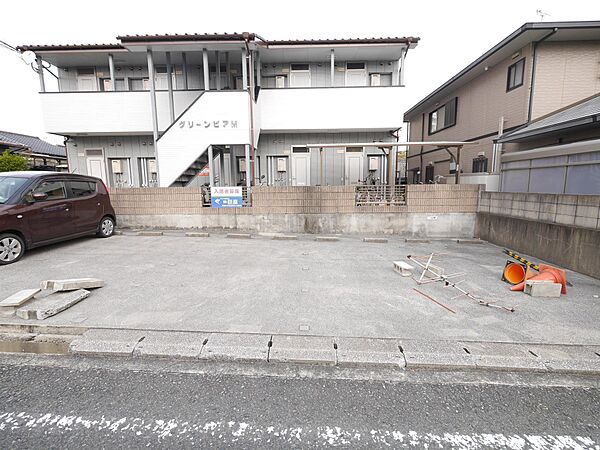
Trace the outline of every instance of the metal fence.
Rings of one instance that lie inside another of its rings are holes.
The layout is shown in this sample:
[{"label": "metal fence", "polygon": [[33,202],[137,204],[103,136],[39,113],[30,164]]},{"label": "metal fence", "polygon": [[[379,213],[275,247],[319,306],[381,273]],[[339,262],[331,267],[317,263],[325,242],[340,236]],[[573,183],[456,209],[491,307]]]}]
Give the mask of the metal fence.
[{"label": "metal fence", "polygon": [[391,186],[383,185],[357,185],[355,188],[355,202],[356,206],[397,206],[406,205],[406,186],[404,185]]},{"label": "metal fence", "polygon": [[[201,186],[202,194],[202,207],[211,207],[212,205],[211,190],[210,186]],[[251,190],[246,186],[242,186],[243,207],[247,207],[251,206]],[[249,195],[250,192],[250,197]]]}]

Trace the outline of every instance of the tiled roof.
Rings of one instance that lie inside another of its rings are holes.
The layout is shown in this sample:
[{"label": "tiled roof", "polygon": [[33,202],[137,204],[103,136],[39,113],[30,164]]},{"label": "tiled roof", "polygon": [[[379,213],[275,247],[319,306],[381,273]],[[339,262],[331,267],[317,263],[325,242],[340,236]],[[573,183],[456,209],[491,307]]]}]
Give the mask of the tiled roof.
[{"label": "tiled roof", "polygon": [[593,123],[596,117],[600,115],[600,93],[598,95],[570,106],[548,115],[528,124],[527,126],[506,134],[499,139],[499,142],[508,142],[523,138],[540,134],[552,130],[556,130],[584,124]]},{"label": "tiled roof", "polygon": [[246,39],[254,40],[255,36],[253,33],[208,33],[196,34],[198,33],[186,34],[162,34],[128,35],[116,36],[121,42],[140,42],[163,41],[242,41]]},{"label": "tiled roof", "polygon": [[34,153],[42,154],[52,156],[66,157],[66,150],[64,146],[54,145],[47,142],[37,137],[22,134],[0,131],[0,143],[10,146],[29,149]]},{"label": "tiled roof", "polygon": [[31,44],[29,45],[22,45],[17,47],[17,51],[18,50],[22,52],[27,51],[58,51],[81,50],[115,50],[124,49],[123,45],[117,44],[66,44],[44,45]]},{"label": "tiled roof", "polygon": [[268,41],[268,45],[321,45],[350,44],[364,44],[387,43],[416,43],[421,39],[417,37],[372,37],[370,38],[351,38],[329,39],[309,39],[287,40],[272,40]]}]

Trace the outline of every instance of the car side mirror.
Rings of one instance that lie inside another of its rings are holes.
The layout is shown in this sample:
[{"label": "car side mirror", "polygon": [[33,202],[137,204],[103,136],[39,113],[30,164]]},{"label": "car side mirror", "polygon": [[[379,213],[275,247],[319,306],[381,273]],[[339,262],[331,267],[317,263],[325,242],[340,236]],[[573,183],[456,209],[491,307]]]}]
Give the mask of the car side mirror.
[{"label": "car side mirror", "polygon": [[32,194],[32,199],[33,197],[34,202],[44,201],[48,198],[48,194],[43,192],[37,192]]}]

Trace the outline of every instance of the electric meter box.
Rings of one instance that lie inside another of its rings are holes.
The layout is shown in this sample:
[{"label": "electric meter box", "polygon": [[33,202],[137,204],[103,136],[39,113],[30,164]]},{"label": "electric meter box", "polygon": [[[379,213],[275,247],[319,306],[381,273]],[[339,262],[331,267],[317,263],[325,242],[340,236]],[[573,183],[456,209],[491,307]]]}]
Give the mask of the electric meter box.
[{"label": "electric meter box", "polygon": [[379,157],[375,156],[371,156],[370,158],[369,156],[368,169],[370,171],[374,171],[379,169]]},{"label": "electric meter box", "polygon": [[115,174],[122,174],[123,172],[122,164],[122,160],[118,159],[112,159],[111,162],[112,172]]},{"label": "electric meter box", "polygon": [[155,159],[152,159],[148,161],[148,171],[153,174],[156,174],[157,172],[157,164]]},{"label": "electric meter box", "polygon": [[287,170],[287,158],[277,158],[277,171],[280,172],[286,172]]},{"label": "electric meter box", "polygon": [[246,160],[244,159],[240,159],[239,162],[239,172],[246,172]]}]

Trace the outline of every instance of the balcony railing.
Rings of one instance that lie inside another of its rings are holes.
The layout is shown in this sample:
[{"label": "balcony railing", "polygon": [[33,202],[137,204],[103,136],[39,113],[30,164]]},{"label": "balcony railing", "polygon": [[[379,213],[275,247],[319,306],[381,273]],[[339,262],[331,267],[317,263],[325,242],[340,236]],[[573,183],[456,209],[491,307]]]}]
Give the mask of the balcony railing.
[{"label": "balcony railing", "polygon": [[404,185],[393,186],[381,185],[357,185],[355,188],[355,202],[356,206],[399,206],[406,205],[406,186]]}]

